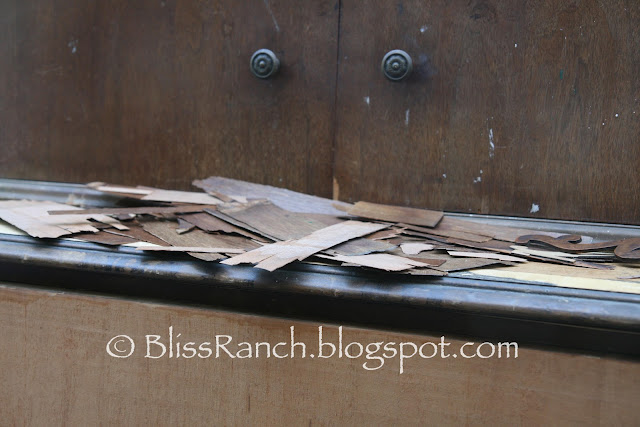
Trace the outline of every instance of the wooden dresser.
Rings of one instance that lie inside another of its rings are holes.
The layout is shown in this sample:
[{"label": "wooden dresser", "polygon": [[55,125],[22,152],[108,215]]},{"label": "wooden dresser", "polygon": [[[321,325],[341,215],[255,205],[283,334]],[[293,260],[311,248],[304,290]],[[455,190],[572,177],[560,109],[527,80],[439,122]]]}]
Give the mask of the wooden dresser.
[{"label": "wooden dresser", "polygon": [[[103,196],[75,184],[96,181],[187,190],[193,180],[217,174],[351,202],[362,200],[486,216],[487,221],[513,221],[613,233],[640,233],[640,4],[637,0],[443,1],[292,1],[173,0],[92,2],[44,0],[0,2],[0,197],[81,202],[86,206],[103,206]],[[223,425],[425,425],[640,425],[640,297],[637,282],[586,276],[564,281],[548,270],[517,277],[474,274],[431,279],[354,273],[337,268],[294,265],[275,273],[209,264],[179,256],[161,258],[79,242],[44,242],[0,232],[0,319],[2,323],[0,414],[7,425],[170,424]],[[397,357],[375,371],[363,368],[366,358],[145,358],[145,334],[168,336],[170,326],[180,339],[201,343],[221,334],[242,341],[275,343],[289,339],[292,325],[298,340],[316,346],[320,325],[335,344],[339,325],[349,343],[439,342],[443,335],[456,355],[467,342],[519,342],[519,358],[410,358],[401,375]],[[260,79],[249,68],[253,53],[268,48],[280,64],[276,74]],[[138,345],[130,358],[110,357],[107,345],[117,335],[127,335]],[[403,61],[412,61],[406,77],[395,82],[386,76]],[[382,59],[393,50],[402,50],[397,66]]]}]

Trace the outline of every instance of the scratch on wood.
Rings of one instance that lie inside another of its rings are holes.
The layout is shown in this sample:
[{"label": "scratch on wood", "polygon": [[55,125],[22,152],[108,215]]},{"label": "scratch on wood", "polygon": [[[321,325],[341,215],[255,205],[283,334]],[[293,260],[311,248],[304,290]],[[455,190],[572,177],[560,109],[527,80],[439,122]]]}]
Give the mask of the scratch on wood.
[{"label": "scratch on wood", "polygon": [[280,28],[274,15],[267,0],[263,0],[266,7],[273,21],[275,28],[277,32],[280,32]]},{"label": "scratch on wood", "polygon": [[489,157],[492,158],[494,157],[495,151],[494,137],[492,128],[490,128],[489,131]]}]

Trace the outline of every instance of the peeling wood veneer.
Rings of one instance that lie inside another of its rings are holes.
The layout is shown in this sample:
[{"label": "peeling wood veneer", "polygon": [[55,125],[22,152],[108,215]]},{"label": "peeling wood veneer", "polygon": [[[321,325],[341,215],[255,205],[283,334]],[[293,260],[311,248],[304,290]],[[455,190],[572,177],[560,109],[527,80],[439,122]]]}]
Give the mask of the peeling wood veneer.
[{"label": "peeling wood veneer", "polygon": [[404,223],[421,226],[434,227],[439,223],[443,216],[443,212],[397,206],[384,205],[366,202],[358,202],[347,209],[347,213],[359,217],[400,223]]},{"label": "peeling wood veneer", "polygon": [[257,263],[256,267],[272,271],[296,260],[302,260],[322,250],[330,248],[348,240],[378,231],[387,227],[386,225],[353,221],[346,221],[314,232],[309,235],[297,240],[279,242],[259,248],[221,262],[228,265],[235,265],[243,263]]},{"label": "peeling wood veneer", "polygon": [[53,216],[48,215],[47,211],[64,208],[71,211],[76,210],[69,206],[52,202],[8,200],[10,201],[0,201],[0,218],[28,233],[31,237],[50,238],[55,238],[80,232],[98,232],[98,228],[94,227],[88,219],[93,219],[102,223],[125,230],[128,228],[116,220],[107,216],[98,214],[67,215]]}]

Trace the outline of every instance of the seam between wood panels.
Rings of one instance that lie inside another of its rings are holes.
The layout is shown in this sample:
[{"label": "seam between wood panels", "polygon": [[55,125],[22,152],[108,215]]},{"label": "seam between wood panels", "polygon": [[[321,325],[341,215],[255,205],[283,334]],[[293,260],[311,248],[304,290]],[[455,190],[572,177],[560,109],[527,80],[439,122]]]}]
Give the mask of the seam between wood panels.
[{"label": "seam between wood panels", "polygon": [[331,194],[331,198],[336,198],[336,194],[334,192],[334,185],[336,178],[336,164],[337,158],[336,154],[337,144],[338,116],[337,110],[338,104],[339,74],[340,55],[341,47],[341,29],[342,7],[342,0],[338,0],[338,18],[336,44],[337,42],[336,51],[335,73],[334,88],[334,99],[332,119],[332,126],[333,130],[331,152],[332,159],[331,160],[331,179],[329,191]]}]

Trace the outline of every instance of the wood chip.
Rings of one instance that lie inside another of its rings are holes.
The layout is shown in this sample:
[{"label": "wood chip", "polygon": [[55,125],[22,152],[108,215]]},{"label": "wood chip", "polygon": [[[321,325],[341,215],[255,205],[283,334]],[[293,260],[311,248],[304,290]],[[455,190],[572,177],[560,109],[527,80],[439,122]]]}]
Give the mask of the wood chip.
[{"label": "wood chip", "polygon": [[582,243],[576,243],[582,240],[581,236],[573,235],[564,235],[558,238],[553,238],[541,235],[524,235],[515,240],[518,243],[541,243],[569,252],[576,252],[591,251],[601,249],[614,249],[615,255],[623,259],[633,260],[640,259],[640,237],[631,238],[619,239],[611,241],[607,241],[584,244]]},{"label": "wood chip", "polygon": [[128,230],[124,231],[118,230],[105,229],[104,232],[116,235],[128,237],[135,240],[137,242],[145,242],[150,243],[161,246],[165,246],[169,244],[141,228],[143,227],[136,223],[130,225]]},{"label": "wood chip", "polygon": [[122,245],[126,244],[135,243],[139,241],[127,236],[113,234],[103,230],[100,231],[95,233],[90,232],[88,233],[81,233],[75,234],[71,236],[72,238],[89,242],[102,244],[109,245]]},{"label": "wood chip", "polygon": [[[225,203],[229,203],[234,201],[235,199],[234,198],[218,192],[216,191],[207,191],[207,195],[208,194],[224,202]],[[243,203],[247,203],[246,198],[245,200],[241,201]]]},{"label": "wood chip", "polygon": [[415,242],[417,243],[405,243],[400,246],[402,252],[408,255],[414,255],[418,254],[423,251],[428,251],[432,250],[436,247],[431,244],[421,243]]},{"label": "wood chip", "polygon": [[421,237],[403,236],[399,236],[399,237],[386,240],[385,241],[392,244],[399,246],[405,243],[418,243],[429,244],[434,246],[434,250],[442,249],[455,248],[455,246],[451,244],[446,243],[446,239],[442,239],[443,242],[430,239],[426,239]]},{"label": "wood chip", "polygon": [[201,192],[195,192],[167,190],[141,186],[134,187],[108,184],[98,182],[86,184],[90,188],[113,195],[133,198],[150,201],[178,203],[203,204],[210,205],[216,205],[224,202],[220,199],[209,194]]},{"label": "wood chip", "polygon": [[[231,247],[236,249],[251,250],[260,246],[249,239],[240,236],[216,235],[204,232],[200,230],[194,230],[188,233],[180,235],[176,232],[177,224],[169,221],[151,221],[143,223],[144,230],[154,235],[167,243],[174,246],[193,247]],[[188,252],[191,256],[208,261],[212,261],[224,258],[223,255],[192,252]]]},{"label": "wood chip", "polygon": [[403,230],[402,228],[393,228],[386,230],[382,230],[378,232],[372,234],[368,236],[367,237],[373,240],[383,240],[395,238],[401,234]]},{"label": "wood chip", "polygon": [[489,259],[475,258],[448,258],[446,262],[439,266],[432,268],[442,271],[451,272],[467,270],[498,264],[502,264],[511,265],[511,263],[503,261]]},{"label": "wood chip", "polygon": [[400,223],[398,225],[405,228],[403,232],[404,234],[427,237],[432,238],[436,236],[454,238],[473,242],[482,243],[491,240],[491,237],[464,232],[440,227],[440,225],[433,228],[428,228],[407,224]]},{"label": "wood chip", "polygon": [[314,196],[285,189],[221,177],[214,176],[203,180],[196,180],[192,184],[208,192],[218,192],[231,197],[232,195],[245,197],[248,199],[267,199],[277,206],[290,212],[307,213],[315,213],[333,215],[341,215],[342,213],[333,207],[334,203],[340,205],[348,206],[348,204],[329,199]]},{"label": "wood chip", "polygon": [[[180,213],[201,212],[206,209],[211,208],[215,208],[215,205],[179,205],[177,206],[160,206],[138,207],[110,208],[76,209],[73,210],[69,209],[53,209],[48,212],[49,215],[91,215],[95,214],[112,215],[153,214],[171,214]],[[68,208],[68,205],[61,205],[64,206]]]},{"label": "wood chip", "polygon": [[245,251],[241,249],[233,248],[221,248],[199,247],[190,247],[168,246],[146,246],[142,247],[137,247],[138,250],[151,251],[183,252],[206,253],[214,253],[235,254],[244,253]]},{"label": "wood chip", "polygon": [[151,190],[136,187],[124,186],[112,185],[99,182],[95,182],[87,184],[87,186],[98,191],[119,195],[123,195],[136,198],[140,198],[151,193]]},{"label": "wood chip", "polygon": [[268,201],[261,201],[246,205],[237,206],[219,207],[218,212],[228,216],[259,231],[262,235],[267,236],[275,240],[287,240],[298,239],[325,227],[343,222],[343,220],[337,217],[329,215],[318,215],[312,216],[304,214],[288,211],[277,206]]},{"label": "wood chip", "polygon": [[142,224],[144,230],[154,235],[172,246],[211,247],[227,247],[246,250],[254,249],[260,247],[260,245],[246,238],[239,236],[222,235],[207,233],[200,230],[194,230],[185,234],[180,234],[176,233],[177,225],[171,221],[150,221]]},{"label": "wood chip", "polygon": [[413,260],[427,264],[431,267],[436,267],[440,266],[446,262],[448,260],[444,259],[438,259],[422,257],[423,256],[421,256],[414,255],[405,257]]},{"label": "wood chip", "polygon": [[556,260],[558,260],[570,263],[574,263],[575,261],[574,257],[571,257],[570,254],[556,251],[551,251],[540,249],[532,249],[526,246],[512,245],[511,248],[513,249],[512,253],[518,255],[529,256],[533,255],[534,256]]},{"label": "wood chip", "polygon": [[207,212],[197,213],[180,215],[180,218],[194,225],[202,230],[209,232],[221,232],[231,234],[239,234],[252,239],[262,241],[266,241],[263,237],[255,233],[252,233],[242,228],[214,216]]},{"label": "wood chip", "polygon": [[446,239],[446,242],[453,244],[477,249],[490,250],[496,252],[509,254],[513,252],[513,250],[510,243],[505,241],[497,240],[490,240],[486,242],[471,242],[466,240],[451,238]]},{"label": "wood chip", "polygon": [[[256,230],[262,235],[274,240],[294,240],[308,235],[315,231],[320,230],[328,226],[343,222],[343,220],[335,216],[322,214],[289,212],[267,201],[259,201],[243,206],[219,207],[218,212],[233,218],[238,226],[246,225],[249,229]],[[361,255],[393,249],[395,245],[385,242],[378,242],[368,239],[358,238],[338,245],[333,249],[338,253],[344,255]]]},{"label": "wood chip", "polygon": [[340,261],[347,263],[388,271],[401,271],[410,269],[416,267],[430,267],[428,264],[399,256],[390,254],[368,254],[370,255],[352,256],[335,255],[331,256],[322,255],[319,257]]},{"label": "wood chip", "polygon": [[180,218],[178,218],[178,228],[176,228],[176,232],[179,234],[183,234],[188,232],[194,229],[195,225],[188,222]]},{"label": "wood chip", "polygon": [[493,253],[481,252],[455,251],[448,251],[448,254],[455,257],[479,258],[486,259],[490,259],[511,262],[527,262],[527,259],[506,255]]},{"label": "wood chip", "polygon": [[296,260],[302,260],[316,253],[352,239],[378,231],[387,225],[355,221],[346,221],[314,232],[300,239],[270,244],[222,262],[228,265],[236,265],[242,263],[257,263],[256,267],[272,271]]},{"label": "wood chip", "polygon": [[135,219],[135,216],[136,215],[127,213],[128,214],[117,214],[111,215],[115,218],[120,221],[124,221],[126,222]]},{"label": "wood chip", "polygon": [[414,269],[407,270],[406,273],[411,275],[424,276],[446,276],[449,274],[445,271],[435,270],[436,269],[428,268],[412,268]]},{"label": "wood chip", "polygon": [[346,211],[351,215],[365,218],[424,226],[429,227],[435,227],[443,216],[443,212],[429,210],[387,205],[377,204],[366,202],[358,202]]},{"label": "wood chip", "polygon": [[222,201],[206,193],[198,192],[177,191],[156,189],[144,196],[141,200],[164,202],[181,203],[187,203],[207,205],[215,205],[222,204]]},{"label": "wood chip", "polygon": [[572,266],[603,270],[608,270],[613,269],[613,267],[596,263],[589,262],[578,259],[575,258],[566,253],[532,249],[525,246],[512,245],[513,250],[511,254],[525,256],[530,259],[551,263],[555,263]]},{"label": "wood chip", "polygon": [[96,228],[100,230],[111,228],[113,228],[114,227],[110,224],[106,224],[99,221],[97,221],[91,218],[88,219],[88,220],[91,225]]},{"label": "wood chip", "polygon": [[81,210],[78,208],[74,209],[67,205],[51,202],[41,201],[9,200],[0,202],[0,218],[24,231],[32,237],[53,238],[80,232],[98,232],[97,228],[92,225],[89,219],[93,219],[102,223],[126,229],[127,227],[121,224],[115,219],[102,215],[93,214],[52,216],[48,215],[48,210],[59,210],[63,208],[74,211]]},{"label": "wood chip", "polygon": [[[498,240],[511,242],[515,242],[518,237],[527,234],[532,234],[531,229],[492,225],[470,220],[445,216],[443,219],[445,226],[455,230],[488,236]],[[563,234],[558,233],[535,230],[536,234],[544,235],[554,237],[558,237]]]},{"label": "wood chip", "polygon": [[395,249],[398,246],[385,241],[378,241],[368,238],[357,238],[335,246],[332,250],[337,254],[349,256],[360,255],[364,255],[376,252],[384,252]]}]

